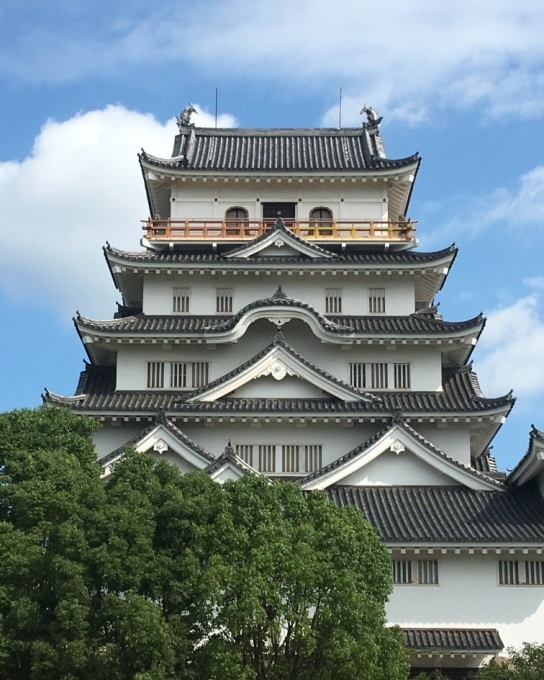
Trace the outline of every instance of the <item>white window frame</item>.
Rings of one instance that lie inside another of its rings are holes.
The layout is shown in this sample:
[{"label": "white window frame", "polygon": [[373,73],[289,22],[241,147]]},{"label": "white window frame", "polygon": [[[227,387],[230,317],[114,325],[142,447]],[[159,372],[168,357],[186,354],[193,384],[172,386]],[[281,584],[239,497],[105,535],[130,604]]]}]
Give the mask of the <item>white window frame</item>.
[{"label": "white window frame", "polygon": [[233,305],[234,289],[231,287],[217,287],[216,290],[216,313],[221,314],[232,313],[233,309]]},{"label": "white window frame", "polygon": [[342,288],[325,288],[325,314],[342,314]]},{"label": "white window frame", "polygon": [[386,293],[385,288],[370,288],[368,295],[368,310],[369,314],[385,314],[386,308]]},{"label": "white window frame", "polygon": [[392,576],[394,585],[439,585],[439,564],[438,560],[428,559],[420,560],[400,559],[392,559]]},{"label": "white window frame", "polygon": [[191,292],[189,287],[173,287],[172,310],[173,314],[188,314],[190,311],[190,292]]},{"label": "white window frame", "polygon": [[499,560],[497,566],[498,586],[544,586],[544,560]]}]

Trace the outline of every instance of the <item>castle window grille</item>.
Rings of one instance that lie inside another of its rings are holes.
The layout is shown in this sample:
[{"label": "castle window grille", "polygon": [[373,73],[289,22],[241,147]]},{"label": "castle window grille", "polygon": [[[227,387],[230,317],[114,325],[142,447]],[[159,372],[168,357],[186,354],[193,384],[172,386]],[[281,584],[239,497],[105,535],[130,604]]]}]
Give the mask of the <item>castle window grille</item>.
[{"label": "castle window grille", "polygon": [[519,572],[519,562],[514,560],[501,561],[499,563],[499,585],[520,585]]},{"label": "castle window grille", "polygon": [[180,362],[175,362],[170,364],[170,387],[175,388],[194,388],[201,387],[207,384],[209,379],[209,362],[196,362],[192,363]]},{"label": "castle window grille", "polygon": [[275,445],[259,445],[258,449],[259,459],[259,471],[264,472],[275,472],[276,468],[276,449]]},{"label": "castle window grille", "polygon": [[299,445],[282,445],[282,472],[299,472]]},{"label": "castle window grille", "polygon": [[164,388],[164,362],[147,362],[147,388]]},{"label": "castle window grille", "polygon": [[393,584],[412,584],[412,562],[409,560],[392,560],[392,566]]},{"label": "castle window grille", "polygon": [[351,386],[360,389],[366,387],[366,367],[364,363],[349,363],[349,382]]},{"label": "castle window grille", "polygon": [[499,585],[523,585],[544,586],[544,561],[540,560],[507,560],[505,561],[499,561],[498,565],[499,571]]},{"label": "castle window grille", "polygon": [[233,307],[233,288],[216,288],[216,313],[232,313]]},{"label": "castle window grille", "polygon": [[241,445],[236,445],[235,450],[237,456],[247,464],[253,468],[253,445],[247,444],[243,444]]},{"label": "castle window grille", "polygon": [[191,374],[192,372],[192,387],[196,388],[201,387],[207,384],[209,380],[209,362],[196,362],[192,364]]},{"label": "castle window grille", "polygon": [[342,314],[342,290],[339,288],[326,288],[325,291],[325,314]]},{"label": "castle window grille", "polygon": [[438,584],[438,560],[418,560],[418,583],[425,585],[434,585]]},{"label": "castle window grille", "polygon": [[369,288],[369,314],[385,314],[385,288]]},{"label": "castle window grille", "polygon": [[371,379],[371,387],[374,389],[387,389],[388,385],[388,367],[387,363],[370,363]]},{"label": "castle window grille", "polygon": [[525,561],[525,583],[528,585],[544,585],[544,561]]},{"label": "castle window grille", "polygon": [[173,313],[189,313],[190,309],[190,289],[186,287],[181,288],[174,288],[173,293]]},{"label": "castle window grille", "polygon": [[313,472],[321,469],[322,465],[322,445],[305,445],[305,472]]},{"label": "castle window grille", "polygon": [[410,377],[410,363],[394,363],[394,387],[397,389],[410,389],[411,384]]}]

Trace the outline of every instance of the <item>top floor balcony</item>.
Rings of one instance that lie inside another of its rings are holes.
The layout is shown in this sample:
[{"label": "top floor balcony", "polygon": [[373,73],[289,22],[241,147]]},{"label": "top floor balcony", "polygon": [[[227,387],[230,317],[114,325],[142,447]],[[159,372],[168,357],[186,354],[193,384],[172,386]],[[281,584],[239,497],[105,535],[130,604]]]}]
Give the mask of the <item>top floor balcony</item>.
[{"label": "top floor balcony", "polygon": [[[238,243],[254,239],[271,230],[275,223],[274,219],[257,220],[245,219],[185,219],[149,219],[143,222],[143,229],[147,240],[156,244],[178,242],[188,243],[225,242]],[[400,221],[358,220],[307,220],[285,219],[284,223],[294,234],[309,241],[335,243],[355,242],[374,243],[395,243],[406,246],[415,240],[416,223],[410,220]]]}]

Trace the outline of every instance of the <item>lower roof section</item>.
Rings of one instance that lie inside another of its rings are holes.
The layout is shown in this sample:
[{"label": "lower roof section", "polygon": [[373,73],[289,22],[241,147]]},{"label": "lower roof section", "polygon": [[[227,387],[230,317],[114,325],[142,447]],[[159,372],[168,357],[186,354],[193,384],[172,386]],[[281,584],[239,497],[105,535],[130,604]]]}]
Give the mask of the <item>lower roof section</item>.
[{"label": "lower roof section", "polygon": [[502,491],[477,491],[459,486],[389,487],[383,486],[331,486],[326,491],[330,499],[340,506],[354,506],[361,510],[386,544],[405,546],[431,543],[436,544],[533,544],[544,548],[544,500],[535,482],[521,487],[508,487]]},{"label": "lower roof section", "polygon": [[424,651],[460,653],[473,652],[481,654],[497,654],[505,647],[496,629],[470,628],[465,629],[459,628],[403,628],[402,633],[405,645],[412,651]]}]

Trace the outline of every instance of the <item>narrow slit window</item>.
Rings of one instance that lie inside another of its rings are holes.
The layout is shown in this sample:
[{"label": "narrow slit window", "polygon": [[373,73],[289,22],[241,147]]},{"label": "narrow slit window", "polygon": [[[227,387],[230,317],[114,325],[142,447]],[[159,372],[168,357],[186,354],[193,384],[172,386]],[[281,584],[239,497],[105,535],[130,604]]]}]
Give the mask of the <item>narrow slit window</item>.
[{"label": "narrow slit window", "polygon": [[190,289],[186,287],[180,288],[174,288],[173,293],[173,313],[177,313],[184,314],[189,313],[190,309]]},{"label": "narrow slit window", "polygon": [[387,363],[383,363],[370,363],[371,375],[371,387],[374,389],[388,389],[388,367]]},{"label": "narrow slit window", "polygon": [[282,468],[283,472],[299,472],[299,445],[282,445]]},{"label": "narrow slit window", "polygon": [[322,468],[322,445],[305,445],[305,454],[304,458],[305,462],[305,472],[314,472]]},{"label": "narrow slit window", "polygon": [[276,468],[276,449],[275,445],[259,445],[259,470],[263,472],[275,472]]},{"label": "narrow slit window", "polygon": [[351,386],[360,389],[366,387],[366,367],[364,363],[349,363],[349,382]]},{"label": "narrow slit window", "polygon": [[385,288],[369,288],[369,314],[385,314]]},{"label": "narrow slit window", "polygon": [[241,445],[236,445],[235,450],[237,456],[247,464],[253,467],[253,445],[249,444],[245,444]]},{"label": "narrow slit window", "polygon": [[326,288],[325,291],[325,314],[342,314],[342,290],[339,288]]},{"label": "narrow slit window", "polygon": [[164,362],[148,362],[147,367],[147,388],[164,388]]},{"label": "narrow slit window", "polygon": [[233,307],[233,288],[216,288],[216,313],[232,313]]},{"label": "narrow slit window", "polygon": [[394,387],[397,389],[410,389],[411,384],[410,377],[410,363],[394,363]]}]

